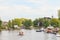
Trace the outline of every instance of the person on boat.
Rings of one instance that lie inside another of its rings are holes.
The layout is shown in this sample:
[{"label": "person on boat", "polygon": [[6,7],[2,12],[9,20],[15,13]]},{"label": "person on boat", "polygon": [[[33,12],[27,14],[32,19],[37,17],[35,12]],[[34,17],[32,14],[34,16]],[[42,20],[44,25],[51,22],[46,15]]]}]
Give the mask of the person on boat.
[{"label": "person on boat", "polygon": [[23,36],[25,33],[24,31],[25,27],[23,26],[21,26],[20,30],[19,35]]},{"label": "person on boat", "polygon": [[46,28],[46,32],[49,33],[53,33],[53,29],[55,29],[51,26],[50,26]]},{"label": "person on boat", "polygon": [[22,32],[21,30],[19,33],[20,36],[23,36],[24,34],[23,30]]}]

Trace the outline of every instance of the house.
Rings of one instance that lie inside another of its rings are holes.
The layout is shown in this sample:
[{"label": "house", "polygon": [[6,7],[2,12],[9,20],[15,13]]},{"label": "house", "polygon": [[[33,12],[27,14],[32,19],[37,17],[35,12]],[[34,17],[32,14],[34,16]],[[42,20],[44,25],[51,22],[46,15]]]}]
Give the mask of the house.
[{"label": "house", "polygon": [[48,17],[44,17],[44,19],[49,19],[50,20],[52,18]]},{"label": "house", "polygon": [[8,26],[8,22],[4,21],[2,23],[2,28],[7,28]]}]

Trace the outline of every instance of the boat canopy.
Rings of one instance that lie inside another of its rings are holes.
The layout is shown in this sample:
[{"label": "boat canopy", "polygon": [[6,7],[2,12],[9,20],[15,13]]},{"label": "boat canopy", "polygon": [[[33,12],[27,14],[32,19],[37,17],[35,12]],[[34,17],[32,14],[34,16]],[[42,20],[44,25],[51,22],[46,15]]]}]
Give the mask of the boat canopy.
[{"label": "boat canopy", "polygon": [[48,26],[47,28],[51,28],[51,29],[55,27],[51,26]]}]

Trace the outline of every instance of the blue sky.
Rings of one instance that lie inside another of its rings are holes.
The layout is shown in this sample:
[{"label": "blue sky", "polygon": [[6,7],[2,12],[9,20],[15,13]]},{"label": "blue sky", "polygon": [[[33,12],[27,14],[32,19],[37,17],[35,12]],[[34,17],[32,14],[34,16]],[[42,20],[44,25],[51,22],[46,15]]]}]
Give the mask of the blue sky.
[{"label": "blue sky", "polygon": [[7,21],[12,19],[15,18],[29,18],[33,19],[41,17],[45,17],[43,16],[47,17],[51,17],[52,15],[57,18],[58,16],[58,11],[60,8],[60,0],[0,0],[0,17],[3,21]]}]

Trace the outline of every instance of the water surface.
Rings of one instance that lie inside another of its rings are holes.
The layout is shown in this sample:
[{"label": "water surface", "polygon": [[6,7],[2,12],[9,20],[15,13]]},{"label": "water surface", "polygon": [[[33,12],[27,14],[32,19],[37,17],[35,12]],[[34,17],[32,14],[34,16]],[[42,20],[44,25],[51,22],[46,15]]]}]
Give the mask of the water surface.
[{"label": "water surface", "polygon": [[56,35],[52,34],[48,34],[44,32],[37,32],[34,30],[25,30],[25,34],[26,35],[22,36],[17,35],[19,34],[19,30],[16,30],[12,31],[4,31],[0,32],[0,40],[60,40],[60,37],[56,37]]}]

